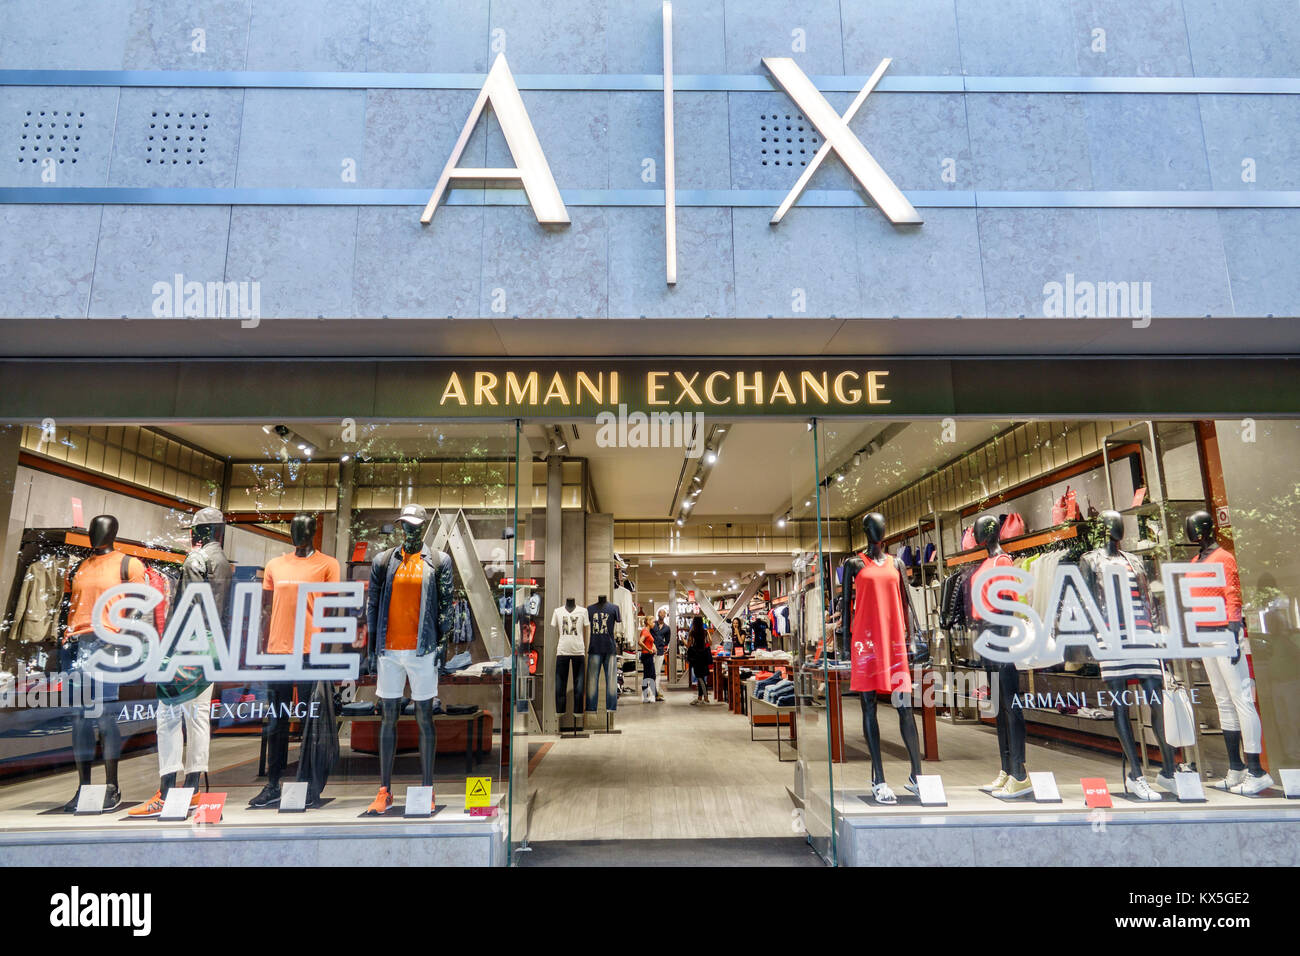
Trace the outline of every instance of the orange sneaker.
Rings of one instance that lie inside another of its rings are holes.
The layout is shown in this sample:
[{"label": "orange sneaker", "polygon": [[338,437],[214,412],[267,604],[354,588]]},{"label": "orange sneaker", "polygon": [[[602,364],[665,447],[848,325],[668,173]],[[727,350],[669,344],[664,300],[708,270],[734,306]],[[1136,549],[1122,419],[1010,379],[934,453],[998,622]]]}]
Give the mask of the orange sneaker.
[{"label": "orange sneaker", "polygon": [[192,796],[190,803],[190,810],[196,809],[201,805],[203,797],[202,793],[196,788]]},{"label": "orange sneaker", "polygon": [[394,801],[391,793],[388,788],[381,786],[376,797],[366,810],[364,815],[382,815],[393,806]]},{"label": "orange sneaker", "polygon": [[164,799],[161,791],[158,791],[150,800],[128,811],[128,816],[135,818],[143,818],[156,817],[160,816],[164,806]]}]

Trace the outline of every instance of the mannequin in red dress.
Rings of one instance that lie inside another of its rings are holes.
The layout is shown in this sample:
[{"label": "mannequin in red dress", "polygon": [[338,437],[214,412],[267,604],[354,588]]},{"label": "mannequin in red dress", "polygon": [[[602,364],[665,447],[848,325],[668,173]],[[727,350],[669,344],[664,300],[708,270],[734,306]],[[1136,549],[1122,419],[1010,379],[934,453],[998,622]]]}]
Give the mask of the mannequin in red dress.
[{"label": "mannequin in red dress", "polygon": [[873,796],[877,803],[892,804],[898,800],[884,778],[877,711],[878,694],[890,694],[899,716],[901,734],[910,756],[911,774],[906,789],[917,794],[916,776],[920,773],[920,746],[911,702],[912,682],[907,654],[908,638],[919,628],[906,584],[903,562],[885,552],[882,543],[886,528],[884,516],[874,512],[863,517],[863,529],[868,542],[864,553],[849,558],[844,564],[841,645],[851,648],[851,690],[860,693],[864,734],[872,762]]}]

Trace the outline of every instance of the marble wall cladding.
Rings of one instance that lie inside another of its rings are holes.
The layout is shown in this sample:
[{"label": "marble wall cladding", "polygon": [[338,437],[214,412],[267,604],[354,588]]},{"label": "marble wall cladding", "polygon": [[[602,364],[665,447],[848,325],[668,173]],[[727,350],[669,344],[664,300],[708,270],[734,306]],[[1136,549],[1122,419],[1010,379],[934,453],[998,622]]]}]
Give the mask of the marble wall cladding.
[{"label": "marble wall cladding", "polygon": [[130,16],[123,61],[124,68],[135,70],[204,70],[227,71],[244,69],[248,51],[249,29],[253,0],[136,0]]},{"label": "marble wall cladding", "polygon": [[1202,125],[1212,187],[1221,190],[1239,189],[1284,190],[1300,189],[1300,96],[1201,95],[1199,99]]},{"label": "marble wall cladding", "polygon": [[[245,91],[236,183],[240,187],[296,187],[341,188],[359,183],[359,172],[364,165],[366,90],[311,90],[257,89]],[[345,177],[351,162],[357,171],[356,182]]]},{"label": "marble wall cladding", "polygon": [[245,92],[233,89],[158,89],[130,88],[121,90],[108,182],[111,186],[138,187],[193,187],[226,188],[235,186]]},{"label": "marble wall cladding", "polygon": [[0,205],[0,315],[15,317],[85,317],[95,266],[95,253],[102,211],[99,206],[64,206]]},{"label": "marble wall cladding", "polygon": [[35,186],[73,187],[104,186],[107,180],[119,95],[118,88],[66,87],[1,87],[0,92],[0,186]]}]

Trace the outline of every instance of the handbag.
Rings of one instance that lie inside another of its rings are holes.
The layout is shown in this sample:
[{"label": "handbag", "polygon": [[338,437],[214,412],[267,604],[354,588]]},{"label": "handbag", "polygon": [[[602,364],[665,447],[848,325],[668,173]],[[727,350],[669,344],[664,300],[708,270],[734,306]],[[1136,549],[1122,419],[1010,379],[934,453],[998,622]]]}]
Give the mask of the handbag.
[{"label": "handbag", "polygon": [[929,631],[917,631],[909,637],[907,645],[907,653],[909,666],[925,665],[930,662],[931,654],[929,636]]},{"label": "handbag", "polygon": [[1006,515],[999,532],[999,540],[1004,541],[1010,538],[1017,537],[1025,534],[1026,530],[1023,516],[1017,512],[1013,512]]},{"label": "handbag", "polygon": [[1076,494],[1068,485],[1063,495],[1053,503],[1052,514],[1052,525],[1059,525],[1067,522],[1080,520],[1081,516]]},{"label": "handbag", "polygon": [[965,530],[962,537],[961,548],[963,551],[975,548],[976,544],[974,534],[973,524]]},{"label": "handbag", "polygon": [[1164,681],[1163,715],[1166,742],[1172,747],[1181,748],[1193,746],[1196,741],[1196,721],[1192,705],[1187,690],[1176,678],[1166,671]]}]

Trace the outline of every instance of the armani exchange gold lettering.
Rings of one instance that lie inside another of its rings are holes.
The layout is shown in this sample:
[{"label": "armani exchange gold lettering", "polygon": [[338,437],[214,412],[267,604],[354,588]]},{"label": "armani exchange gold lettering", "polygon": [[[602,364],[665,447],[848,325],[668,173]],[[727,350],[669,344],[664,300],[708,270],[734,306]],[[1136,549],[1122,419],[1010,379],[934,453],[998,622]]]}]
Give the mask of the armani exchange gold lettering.
[{"label": "armani exchange gold lettering", "polygon": [[676,408],[690,410],[718,410],[730,407],[761,408],[782,411],[823,408],[829,410],[891,405],[888,370],[826,369],[738,368],[689,371],[654,369],[630,376],[634,394],[624,396],[618,370],[487,370],[449,371],[439,393],[439,406],[526,412],[613,408],[627,402],[647,408]]}]

